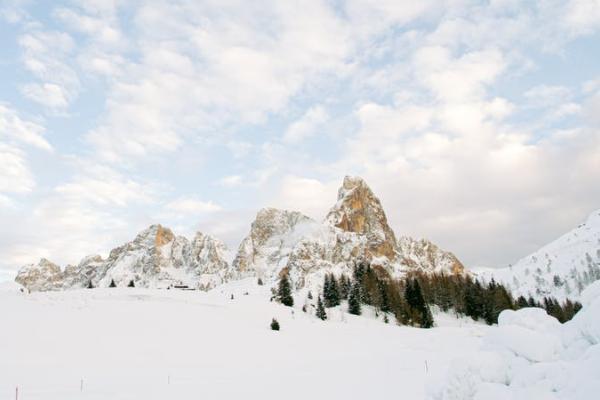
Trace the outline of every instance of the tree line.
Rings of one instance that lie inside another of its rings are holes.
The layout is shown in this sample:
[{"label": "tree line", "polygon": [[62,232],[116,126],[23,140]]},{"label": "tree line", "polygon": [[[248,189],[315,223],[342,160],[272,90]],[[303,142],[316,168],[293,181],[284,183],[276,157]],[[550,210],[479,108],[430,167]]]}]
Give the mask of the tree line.
[{"label": "tree line", "polygon": [[[477,321],[481,320],[491,325],[497,323],[499,314],[504,310],[509,309],[515,310],[526,307],[537,307],[545,309],[548,314],[555,317],[563,323],[571,319],[581,308],[580,303],[567,300],[560,304],[555,298],[546,298],[541,302],[521,296],[515,299],[507,288],[493,280],[486,284],[468,275],[412,272],[400,279],[393,279],[385,269],[362,262],[356,265],[351,276],[326,274],[324,278],[323,289],[316,300],[316,316],[323,320],[327,318],[326,309],[341,305],[343,300],[347,302],[347,309],[350,314],[361,315],[363,306],[368,305],[375,309],[376,314],[382,313],[385,322],[389,322],[388,316],[393,316],[398,324],[429,328],[435,324],[430,307],[435,306],[446,312],[452,310],[458,315],[465,315]],[[285,305],[294,305],[288,274],[281,274],[276,298]],[[309,301],[313,298],[309,291]]]}]

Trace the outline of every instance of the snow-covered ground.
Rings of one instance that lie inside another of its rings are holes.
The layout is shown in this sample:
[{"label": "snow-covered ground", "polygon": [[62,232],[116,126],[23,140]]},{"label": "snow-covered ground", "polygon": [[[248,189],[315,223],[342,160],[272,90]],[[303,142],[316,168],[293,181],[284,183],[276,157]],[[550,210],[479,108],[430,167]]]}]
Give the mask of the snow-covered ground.
[{"label": "snow-covered ground", "polygon": [[468,354],[456,359],[448,370],[448,375],[440,381],[435,380],[440,376],[432,377],[428,386],[428,398],[432,400],[590,400],[600,398],[600,281],[593,284],[582,293],[582,310],[570,321],[562,325],[555,319],[547,315],[542,309],[528,308],[517,311],[508,310],[501,313],[497,327],[490,328],[485,335],[480,351],[474,355]]},{"label": "snow-covered ground", "polygon": [[[423,399],[426,395],[426,382],[440,381],[446,376],[452,359],[474,353],[482,343],[482,338],[491,328],[465,320],[457,320],[448,315],[437,314],[440,327],[428,330],[386,324],[373,318],[351,316],[338,309],[329,311],[331,319],[325,322],[302,312],[300,299],[294,310],[269,301],[269,288],[257,285],[253,279],[226,284],[210,292],[116,288],[22,294],[13,283],[0,284],[0,399],[13,399],[18,385],[20,400],[119,399],[343,399],[390,398]],[[281,324],[280,332],[270,331],[269,324],[274,316]]]}]

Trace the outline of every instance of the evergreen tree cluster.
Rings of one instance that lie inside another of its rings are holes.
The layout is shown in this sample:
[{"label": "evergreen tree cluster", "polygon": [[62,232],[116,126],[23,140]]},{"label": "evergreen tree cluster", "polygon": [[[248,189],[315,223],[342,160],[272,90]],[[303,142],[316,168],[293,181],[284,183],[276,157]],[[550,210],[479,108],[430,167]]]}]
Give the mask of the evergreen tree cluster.
[{"label": "evergreen tree cluster", "polygon": [[343,299],[348,301],[348,313],[361,316],[362,310],[362,305],[368,305],[373,307],[384,314],[384,321],[389,321],[388,314],[393,314],[400,324],[417,326],[425,328],[433,327],[433,318],[429,308],[423,297],[419,283],[416,279],[406,282],[392,280],[387,272],[381,268],[373,267],[365,263],[359,263],[354,269],[351,279],[344,274],[338,279],[332,274],[325,275],[322,293],[324,307],[334,307],[340,304]]},{"label": "evergreen tree cluster", "polygon": [[327,319],[325,308],[339,306],[343,300],[347,300],[348,312],[357,316],[362,313],[362,305],[370,305],[383,314],[385,321],[391,313],[399,324],[429,328],[433,326],[434,322],[430,307],[434,305],[445,311],[453,310],[456,314],[468,316],[475,320],[481,320],[491,325],[497,323],[499,314],[504,310],[509,309],[515,310],[526,307],[537,307],[545,309],[547,313],[563,323],[571,319],[581,308],[581,304],[570,300],[560,303],[554,298],[545,298],[543,302],[537,302],[532,298],[526,299],[521,296],[515,300],[507,288],[493,280],[486,284],[467,275],[450,275],[443,273],[412,273],[396,281],[382,268],[372,266],[366,263],[359,263],[354,269],[350,278],[343,274],[337,279],[332,273],[324,277],[323,292],[319,299],[317,310],[318,318]]},{"label": "evergreen tree cluster", "polygon": [[537,307],[545,309],[548,314],[556,318],[563,323],[569,320],[582,308],[580,303],[567,300],[561,304],[554,298],[545,298],[543,303],[535,301],[532,297],[527,298],[520,296],[515,300],[510,292],[501,284],[496,282],[492,279],[488,284],[484,284],[479,281],[468,276],[439,273],[428,274],[418,273],[412,276],[420,282],[426,303],[437,306],[444,311],[453,310],[460,315],[466,315],[475,320],[482,320],[489,324],[497,323],[499,314],[504,310],[509,309],[515,310],[526,307]]}]

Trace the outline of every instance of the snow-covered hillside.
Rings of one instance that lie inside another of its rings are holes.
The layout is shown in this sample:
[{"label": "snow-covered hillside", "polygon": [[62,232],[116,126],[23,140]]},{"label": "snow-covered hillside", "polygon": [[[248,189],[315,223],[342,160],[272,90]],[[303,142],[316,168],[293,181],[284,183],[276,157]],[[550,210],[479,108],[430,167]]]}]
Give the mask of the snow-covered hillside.
[{"label": "snow-covered hillside", "polygon": [[[209,292],[128,288],[100,288],[23,294],[14,283],[0,287],[0,399],[13,399],[17,385],[21,400],[80,400],[249,399],[344,399],[393,398],[422,399],[425,395],[425,382],[429,376],[444,376],[451,359],[476,349],[489,327],[447,317],[438,319],[452,324],[428,330],[385,324],[380,320],[349,315],[337,309],[328,309],[330,320],[323,321],[301,311],[302,300],[294,309],[269,301],[270,291],[267,286],[258,286],[254,278],[225,284]],[[281,324],[280,332],[270,331],[269,324],[274,316]]]},{"label": "snow-covered hillside", "polygon": [[539,308],[526,308],[518,311],[506,310],[500,316],[498,326],[487,331],[480,351],[475,355],[466,355],[455,360],[446,377],[439,382],[432,377],[428,386],[428,398],[432,400],[508,400],[589,400],[598,398],[600,391],[600,307],[600,280],[586,289],[581,296],[583,308],[574,318],[563,325]]},{"label": "snow-covered hillside", "polygon": [[479,271],[479,275],[488,280],[493,278],[508,285],[515,295],[532,296],[536,298],[551,296],[561,299],[567,298],[578,299],[583,289],[595,281],[600,279],[600,210],[592,213],[587,220],[576,228],[509,267],[495,270],[491,269]]}]

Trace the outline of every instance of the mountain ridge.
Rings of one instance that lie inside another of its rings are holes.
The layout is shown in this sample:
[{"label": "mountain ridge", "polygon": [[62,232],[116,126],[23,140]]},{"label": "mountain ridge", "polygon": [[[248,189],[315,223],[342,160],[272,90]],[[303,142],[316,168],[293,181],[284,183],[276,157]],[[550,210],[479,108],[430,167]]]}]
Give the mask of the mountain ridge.
[{"label": "mountain ridge", "polygon": [[381,202],[362,178],[346,176],[338,192],[338,199],[320,223],[297,211],[263,208],[258,211],[248,234],[240,244],[234,259],[230,262],[226,259],[227,247],[217,239],[198,231],[192,239],[176,235],[168,228],[156,223],[137,234],[133,240],[111,250],[106,260],[98,255],[86,256],[78,265],[68,265],[62,270],[47,260],[25,266],[19,272],[15,280],[31,290],[55,290],[93,286],[126,285],[130,283],[144,287],[161,287],[177,284],[183,284],[197,289],[208,290],[228,281],[252,277],[274,282],[284,268],[288,271],[296,289],[321,285],[325,273],[350,274],[357,261],[366,261],[385,270],[393,277],[399,277],[412,270],[455,273],[462,273],[466,270],[454,254],[443,250],[425,239],[417,240],[404,236],[398,239],[389,225]]}]

